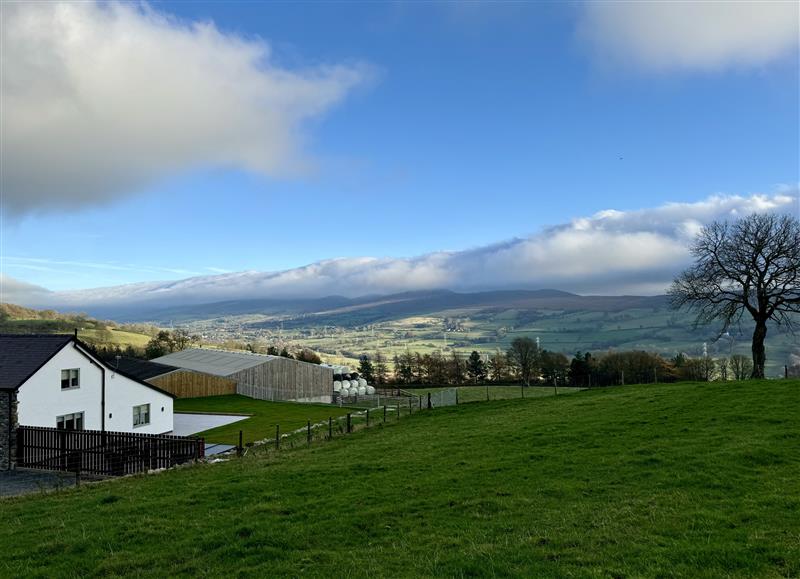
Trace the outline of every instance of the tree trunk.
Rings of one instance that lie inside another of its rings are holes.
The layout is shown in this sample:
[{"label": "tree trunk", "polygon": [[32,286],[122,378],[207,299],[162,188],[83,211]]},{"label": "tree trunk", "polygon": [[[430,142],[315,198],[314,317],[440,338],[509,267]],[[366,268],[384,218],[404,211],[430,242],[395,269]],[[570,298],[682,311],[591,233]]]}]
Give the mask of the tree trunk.
[{"label": "tree trunk", "polygon": [[764,344],[767,333],[767,328],[766,321],[756,320],[756,326],[753,334],[752,343],[753,369],[751,375],[751,379],[764,379],[765,363],[766,357]]}]

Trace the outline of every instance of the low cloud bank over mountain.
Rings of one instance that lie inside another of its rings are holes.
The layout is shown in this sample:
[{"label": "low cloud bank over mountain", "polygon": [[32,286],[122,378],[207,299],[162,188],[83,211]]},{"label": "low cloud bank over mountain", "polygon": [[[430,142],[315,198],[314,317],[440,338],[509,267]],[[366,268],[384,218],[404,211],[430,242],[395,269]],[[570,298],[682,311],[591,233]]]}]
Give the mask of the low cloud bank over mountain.
[{"label": "low cloud bank over mountain", "polygon": [[676,272],[690,262],[687,245],[704,224],[713,220],[732,219],[755,212],[780,212],[798,214],[798,189],[785,188],[780,192],[769,195],[735,196],[714,196],[696,203],[671,203],[655,208],[627,211],[608,210],[564,224],[551,227],[527,237],[462,251],[438,252],[410,258],[361,257],[328,259],[298,268],[276,272],[249,271],[191,278],[179,281],[142,283],[72,292],[51,292],[4,278],[5,299],[28,305],[68,307],[110,306],[116,304],[187,304],[240,299],[320,297],[330,295],[357,296],[443,288],[462,291],[514,288],[518,289],[550,287],[583,294],[631,294],[654,295],[663,293]]}]

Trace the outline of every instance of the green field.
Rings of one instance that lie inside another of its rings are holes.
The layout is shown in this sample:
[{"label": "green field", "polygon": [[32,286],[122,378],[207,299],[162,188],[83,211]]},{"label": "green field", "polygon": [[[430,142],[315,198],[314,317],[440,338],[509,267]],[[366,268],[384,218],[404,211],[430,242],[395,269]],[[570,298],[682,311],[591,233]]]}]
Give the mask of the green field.
[{"label": "green field", "polygon": [[135,347],[144,348],[151,338],[150,336],[143,334],[114,329],[106,330],[108,331],[85,329],[79,332],[79,337],[90,342],[123,347],[130,345]]},{"label": "green field", "polygon": [[253,415],[245,420],[199,433],[208,442],[238,445],[239,430],[243,431],[243,441],[247,443],[275,437],[276,432],[276,424],[280,424],[282,434],[307,426],[308,421],[315,423],[346,414],[349,410],[330,405],[304,404],[288,402],[273,402],[256,400],[240,395],[227,395],[210,397],[176,399],[174,409],[178,412],[200,412],[246,414]]},{"label": "green field", "polygon": [[282,453],[260,451],[239,459],[81,487],[52,494],[0,501],[0,576],[48,577],[65,576],[388,576],[663,577],[797,577],[800,571],[800,380],[615,387],[559,396],[469,404],[426,412],[330,442]]},{"label": "green field", "polygon": [[[491,385],[487,386],[465,386],[457,387],[459,403],[477,402],[514,399],[539,397],[556,395],[556,390],[551,386],[542,386],[522,388],[518,385],[514,386]],[[434,392],[452,388],[414,388],[406,391],[423,397],[427,392]],[[581,388],[571,387],[559,387],[557,391],[558,395],[578,392]]]}]

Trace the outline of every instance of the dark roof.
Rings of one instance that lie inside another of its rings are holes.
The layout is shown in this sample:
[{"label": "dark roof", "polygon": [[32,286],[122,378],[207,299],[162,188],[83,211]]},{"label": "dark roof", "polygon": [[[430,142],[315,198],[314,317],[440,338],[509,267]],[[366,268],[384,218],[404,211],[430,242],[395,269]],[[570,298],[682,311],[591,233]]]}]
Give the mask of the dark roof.
[{"label": "dark roof", "polygon": [[[21,386],[65,346],[73,341],[82,353],[103,365],[107,370],[114,371],[112,365],[92,355],[88,347],[72,335],[52,334],[0,334],[0,390],[16,390]],[[173,394],[146,382],[142,379],[127,373],[120,369],[120,374],[149,388],[175,398]]]},{"label": "dark roof", "polygon": [[179,368],[146,360],[126,357],[123,357],[118,360],[112,360],[107,362],[112,370],[116,370],[125,375],[141,380],[145,380],[178,370]]},{"label": "dark roof", "polygon": [[0,334],[0,390],[14,390],[18,388],[34,374],[66,345],[75,339],[73,335],[50,334]]}]

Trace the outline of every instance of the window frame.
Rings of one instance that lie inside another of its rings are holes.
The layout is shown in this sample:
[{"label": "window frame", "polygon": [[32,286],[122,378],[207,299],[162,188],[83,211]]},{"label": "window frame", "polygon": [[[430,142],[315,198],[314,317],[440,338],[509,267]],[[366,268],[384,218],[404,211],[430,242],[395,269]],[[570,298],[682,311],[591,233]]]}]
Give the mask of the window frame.
[{"label": "window frame", "polygon": [[[73,431],[80,431],[85,430],[85,411],[78,411],[80,412],[67,413],[56,417],[56,430]],[[71,421],[74,426],[79,418],[80,424],[80,428],[75,427],[71,428],[66,427],[68,420]]]},{"label": "window frame", "polygon": [[[67,368],[65,369],[61,369],[61,391],[80,389],[80,368]],[[67,381],[68,385],[64,386],[65,381]],[[67,378],[63,377],[67,372]]]},{"label": "window frame", "polygon": [[[144,404],[136,405],[132,407],[132,428],[138,428],[150,425],[152,420],[151,409],[151,403],[146,403]],[[142,422],[143,417],[146,417],[146,422]],[[142,413],[142,409],[146,409],[146,412]],[[139,421],[137,424],[137,418]]]}]

